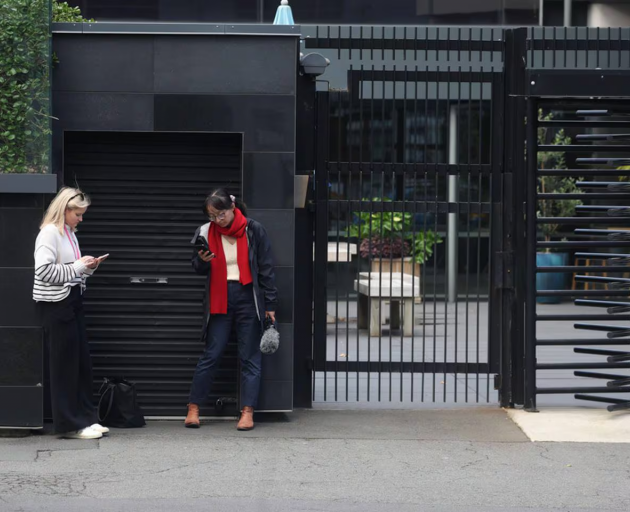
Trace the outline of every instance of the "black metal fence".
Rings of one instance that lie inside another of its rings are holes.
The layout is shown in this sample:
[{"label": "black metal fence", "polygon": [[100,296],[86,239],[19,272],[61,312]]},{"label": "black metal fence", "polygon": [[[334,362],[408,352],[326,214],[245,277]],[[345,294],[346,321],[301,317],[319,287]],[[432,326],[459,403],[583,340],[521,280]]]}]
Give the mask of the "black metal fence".
[{"label": "black metal fence", "polygon": [[501,29],[451,29],[416,27],[314,27],[304,45],[326,55],[332,62],[318,97],[318,159],[316,172],[314,401],[483,402],[496,400],[491,374],[499,372],[499,338],[489,324],[490,276],[493,254],[493,204],[501,201],[503,86],[503,42]]},{"label": "black metal fence", "polygon": [[[543,28],[522,29],[430,27],[327,27],[304,27],[304,51],[319,51],[331,60],[330,69],[319,83],[314,292],[314,401],[460,402],[500,401],[502,405],[528,404],[533,409],[537,394],[560,395],[575,391],[564,372],[572,368],[624,368],[626,353],[596,352],[614,363],[580,362],[557,349],[571,346],[580,357],[590,350],[572,346],[577,342],[562,329],[580,312],[544,309],[555,305],[532,306],[544,296],[581,298],[576,305],[595,307],[592,297],[611,298],[613,278],[616,296],[627,296],[625,277],[615,273],[626,263],[619,254],[604,265],[578,261],[587,245],[620,248],[629,243],[622,232],[596,232],[613,217],[581,214],[585,212],[627,212],[605,206],[607,199],[623,206],[627,189],[609,180],[630,173],[606,166],[581,168],[576,160],[609,151],[619,157],[618,141],[595,148],[600,136],[619,135],[602,129],[626,127],[620,102],[590,106],[616,116],[605,119],[577,117],[576,110],[587,108],[584,96],[622,96],[621,85],[630,66],[630,29]],[[526,139],[543,159],[561,155],[569,170],[543,169],[525,161]],[[536,263],[537,250],[568,249],[570,262],[556,268]],[[568,289],[537,291],[536,276],[560,274],[570,276]],[[536,189],[544,176],[583,179],[575,184],[578,191]],[[564,201],[583,201],[576,211],[563,220],[553,208]],[[537,218],[542,206],[552,210],[554,219]],[[619,315],[628,306],[614,302],[606,306]],[[554,145],[564,137],[572,138],[561,152]],[[625,382],[620,375],[608,385],[617,389]],[[557,100],[562,97],[579,99],[580,104]],[[551,227],[554,236],[537,239]],[[600,319],[600,314],[582,315],[582,319]],[[619,216],[610,226],[625,222]],[[576,290],[588,282],[589,290]],[[603,344],[600,339],[585,344]]]}]

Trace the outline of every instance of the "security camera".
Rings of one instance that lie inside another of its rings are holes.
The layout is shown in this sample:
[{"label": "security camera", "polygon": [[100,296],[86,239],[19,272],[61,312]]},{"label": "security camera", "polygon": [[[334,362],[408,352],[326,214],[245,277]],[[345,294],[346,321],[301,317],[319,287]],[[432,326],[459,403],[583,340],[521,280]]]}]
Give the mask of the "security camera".
[{"label": "security camera", "polygon": [[303,73],[307,75],[318,76],[322,75],[325,72],[326,68],[330,63],[329,59],[325,58],[325,57],[318,53],[310,53],[305,55],[300,54],[300,62],[302,69]]}]

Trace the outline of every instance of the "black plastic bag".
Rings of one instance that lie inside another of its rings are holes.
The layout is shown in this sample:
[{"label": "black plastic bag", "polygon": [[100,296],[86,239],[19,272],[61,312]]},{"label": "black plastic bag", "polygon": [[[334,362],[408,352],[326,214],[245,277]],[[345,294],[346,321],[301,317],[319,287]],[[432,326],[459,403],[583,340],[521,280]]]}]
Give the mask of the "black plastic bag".
[{"label": "black plastic bag", "polygon": [[105,426],[119,428],[136,428],[145,426],[146,424],[142,410],[137,402],[137,396],[135,384],[128,381],[122,378],[105,378],[99,392],[100,397],[98,407],[98,413],[99,423]]}]

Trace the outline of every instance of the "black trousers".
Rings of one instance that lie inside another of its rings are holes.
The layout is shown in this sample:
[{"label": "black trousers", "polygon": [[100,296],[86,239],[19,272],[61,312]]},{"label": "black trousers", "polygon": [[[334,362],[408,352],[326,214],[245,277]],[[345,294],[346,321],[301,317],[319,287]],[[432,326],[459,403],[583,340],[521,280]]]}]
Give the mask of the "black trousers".
[{"label": "black trousers", "polygon": [[80,285],[71,288],[70,296],[60,302],[38,302],[37,307],[40,315],[49,356],[50,392],[54,428],[56,433],[64,433],[82,429],[97,422],[96,410],[93,403],[92,382],[92,367],[86,331]]}]

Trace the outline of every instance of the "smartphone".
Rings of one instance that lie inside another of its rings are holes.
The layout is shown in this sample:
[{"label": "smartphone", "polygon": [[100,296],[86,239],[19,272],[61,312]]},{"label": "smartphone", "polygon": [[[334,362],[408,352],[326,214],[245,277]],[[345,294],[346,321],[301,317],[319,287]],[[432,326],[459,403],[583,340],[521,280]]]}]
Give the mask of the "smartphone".
[{"label": "smartphone", "polygon": [[212,253],[209,248],[207,240],[202,236],[198,236],[195,242],[195,247],[197,251],[201,251],[208,252]]}]

